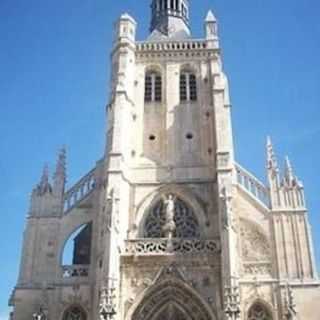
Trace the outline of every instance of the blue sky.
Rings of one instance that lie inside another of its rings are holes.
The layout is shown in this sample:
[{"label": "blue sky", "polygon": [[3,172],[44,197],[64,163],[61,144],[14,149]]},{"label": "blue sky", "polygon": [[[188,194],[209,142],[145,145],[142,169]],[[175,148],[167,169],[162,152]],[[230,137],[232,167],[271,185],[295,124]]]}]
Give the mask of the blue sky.
[{"label": "blue sky", "polygon": [[[44,163],[54,164],[56,152],[62,144],[68,147],[68,180],[70,185],[94,166],[96,160],[102,156],[104,145],[105,117],[104,108],[108,99],[108,83],[110,70],[109,57],[112,42],[113,22],[122,12],[127,11],[135,17],[139,24],[138,38],[143,39],[148,34],[149,14],[149,0],[125,0],[121,1],[93,0],[44,1],[36,0],[0,0],[0,36],[1,42],[0,59],[1,63],[0,80],[0,206],[3,228],[0,234],[1,254],[0,320],[4,319],[8,311],[7,300],[17,278],[22,235],[31,189],[38,180]],[[319,117],[320,95],[320,67],[319,63],[320,47],[319,0],[268,0],[245,0],[241,1],[223,0],[195,0],[191,9],[192,26],[194,37],[202,37],[203,21],[207,9],[212,8],[218,18],[225,70],[229,78],[233,109],[233,121],[237,160],[261,179],[265,178],[265,141],[267,134],[272,136],[280,160],[287,154],[291,157],[297,174],[304,181],[316,243],[320,242],[319,212],[320,206],[318,180],[320,176],[320,153],[319,149],[320,131]],[[316,245],[317,262],[320,262],[320,245]]]}]

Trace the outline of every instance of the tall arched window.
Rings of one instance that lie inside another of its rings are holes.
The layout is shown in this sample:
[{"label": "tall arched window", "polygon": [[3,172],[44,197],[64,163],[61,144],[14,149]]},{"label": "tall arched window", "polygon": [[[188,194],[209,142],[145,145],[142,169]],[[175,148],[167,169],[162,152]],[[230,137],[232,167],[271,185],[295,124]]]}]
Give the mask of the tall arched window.
[{"label": "tall arched window", "polygon": [[72,306],[65,311],[63,316],[63,320],[87,320],[87,318],[86,314],[84,310],[78,306]]},{"label": "tall arched window", "polygon": [[145,102],[161,102],[162,98],[162,80],[161,76],[158,72],[152,71],[151,72],[147,72],[145,78]]},{"label": "tall arched window", "polygon": [[272,320],[272,316],[265,306],[263,304],[259,303],[255,303],[250,309],[248,313],[248,320]]},{"label": "tall arched window", "polygon": [[180,101],[196,101],[197,99],[197,83],[195,74],[194,74],[190,72],[182,72],[180,76]]}]

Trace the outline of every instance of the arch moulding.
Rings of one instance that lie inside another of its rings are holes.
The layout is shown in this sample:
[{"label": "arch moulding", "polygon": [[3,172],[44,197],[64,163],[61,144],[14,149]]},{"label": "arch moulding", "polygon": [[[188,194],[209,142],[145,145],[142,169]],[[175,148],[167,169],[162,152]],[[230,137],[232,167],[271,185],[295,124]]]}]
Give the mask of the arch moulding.
[{"label": "arch moulding", "polygon": [[159,283],[155,283],[149,288],[148,288],[136,298],[134,303],[129,310],[125,318],[127,320],[155,320],[161,311],[171,304],[175,305],[183,314],[190,315],[185,319],[210,320],[216,320],[217,318],[212,309],[208,306],[206,302],[196,291],[183,281],[177,278],[171,277],[163,280],[159,279]]}]

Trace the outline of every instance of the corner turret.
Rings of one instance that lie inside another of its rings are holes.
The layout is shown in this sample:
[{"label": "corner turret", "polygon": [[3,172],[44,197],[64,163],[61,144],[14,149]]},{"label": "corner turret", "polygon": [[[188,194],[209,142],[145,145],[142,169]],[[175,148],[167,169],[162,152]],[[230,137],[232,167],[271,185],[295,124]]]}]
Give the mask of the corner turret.
[{"label": "corner turret", "polygon": [[208,48],[219,48],[218,29],[217,23],[217,19],[216,18],[211,10],[209,10],[206,17],[204,26],[205,28],[205,36],[208,43]]}]

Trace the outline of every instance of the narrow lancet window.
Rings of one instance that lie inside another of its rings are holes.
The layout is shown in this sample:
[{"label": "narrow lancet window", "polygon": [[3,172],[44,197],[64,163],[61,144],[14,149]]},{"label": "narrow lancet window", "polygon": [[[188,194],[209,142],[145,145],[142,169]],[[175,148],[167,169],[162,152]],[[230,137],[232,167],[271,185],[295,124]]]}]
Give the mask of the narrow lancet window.
[{"label": "narrow lancet window", "polygon": [[162,98],[162,79],[160,74],[156,72],[148,72],[145,77],[145,102],[161,102]]},{"label": "narrow lancet window", "polygon": [[196,76],[193,74],[189,72],[183,72],[180,76],[180,100],[183,101],[196,101],[197,99],[197,83]]}]

